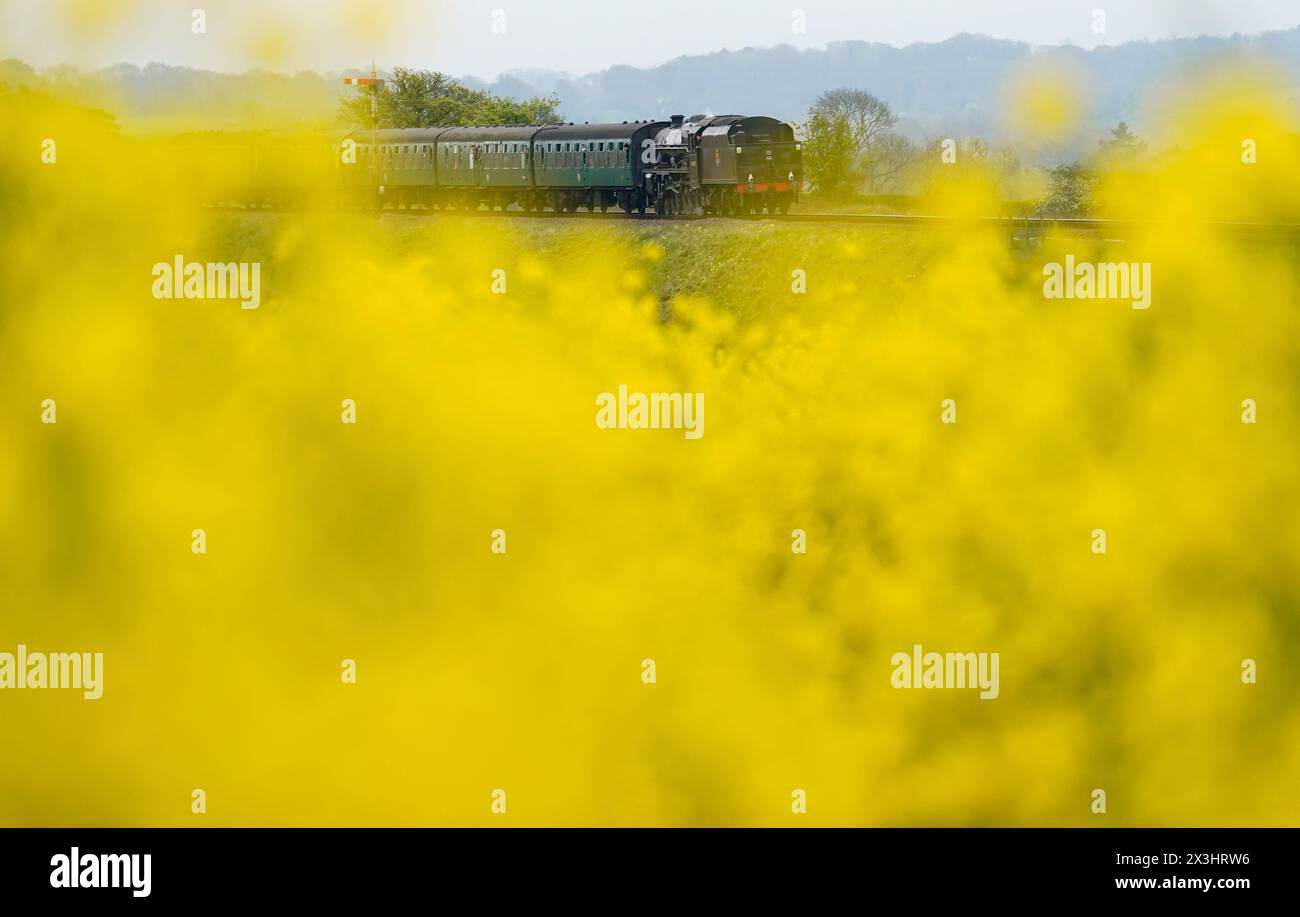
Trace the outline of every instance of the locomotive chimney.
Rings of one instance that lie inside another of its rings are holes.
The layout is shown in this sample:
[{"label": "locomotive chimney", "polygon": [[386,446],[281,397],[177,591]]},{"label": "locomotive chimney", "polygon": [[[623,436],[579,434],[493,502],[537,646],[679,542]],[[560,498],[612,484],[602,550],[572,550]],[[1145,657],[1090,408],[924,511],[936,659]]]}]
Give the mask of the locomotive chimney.
[{"label": "locomotive chimney", "polygon": [[684,120],[684,115],[672,115],[670,119],[672,129],[678,129],[682,127]]}]

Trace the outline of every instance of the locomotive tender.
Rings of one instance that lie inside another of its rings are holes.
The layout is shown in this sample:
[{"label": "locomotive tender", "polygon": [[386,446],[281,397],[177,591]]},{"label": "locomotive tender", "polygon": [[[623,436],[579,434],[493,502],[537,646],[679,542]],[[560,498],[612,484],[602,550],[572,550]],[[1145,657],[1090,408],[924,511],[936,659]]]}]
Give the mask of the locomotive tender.
[{"label": "locomotive tender", "polygon": [[[673,116],[672,120],[526,126],[448,127],[351,131],[330,140],[344,196],[376,205],[439,207],[445,209],[509,208],[561,211],[620,209],[626,213],[673,215],[785,213],[798,198],[802,182],[801,147],[790,125],[768,117]],[[310,189],[294,185],[293,158],[301,154],[301,140],[292,145],[269,143],[256,153],[261,190],[268,198],[284,200],[309,193]]]}]

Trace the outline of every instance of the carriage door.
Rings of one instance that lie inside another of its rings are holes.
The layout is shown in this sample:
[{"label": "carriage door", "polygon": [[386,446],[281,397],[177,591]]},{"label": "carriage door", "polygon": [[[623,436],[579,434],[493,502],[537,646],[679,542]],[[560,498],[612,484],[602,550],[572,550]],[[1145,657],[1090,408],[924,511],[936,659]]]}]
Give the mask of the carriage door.
[{"label": "carriage door", "polygon": [[579,182],[583,182],[588,169],[588,143],[579,143],[580,153],[580,164],[578,177]]},{"label": "carriage door", "polygon": [[473,183],[481,186],[484,182],[485,177],[484,170],[486,157],[485,156],[483,147],[478,144],[470,144],[470,168],[473,175]]}]

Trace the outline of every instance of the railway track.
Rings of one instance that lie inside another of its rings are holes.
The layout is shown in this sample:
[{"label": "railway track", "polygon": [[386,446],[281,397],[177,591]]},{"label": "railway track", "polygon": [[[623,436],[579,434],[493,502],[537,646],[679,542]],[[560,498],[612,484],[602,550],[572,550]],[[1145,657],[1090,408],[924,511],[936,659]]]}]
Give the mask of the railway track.
[{"label": "railway track", "polygon": [[[565,212],[506,209],[449,210],[418,208],[386,208],[380,211],[354,209],[350,212],[421,217],[453,216],[459,218],[505,218],[531,220],[586,220],[692,222],[700,220],[734,222],[817,223],[932,228],[959,228],[975,226],[1001,230],[1013,235],[1040,237],[1050,232],[1096,236],[1111,240],[1122,241],[1160,231],[1166,224],[1154,221],[1089,218],[987,217],[973,218],[915,214],[891,214],[791,213],[783,215],[712,215],[698,217],[627,213],[619,211],[600,212],[575,211]],[[1208,221],[1199,225],[1234,236],[1261,239],[1300,240],[1300,224],[1220,221]],[[340,212],[340,208],[209,205],[204,209],[221,212]]]}]

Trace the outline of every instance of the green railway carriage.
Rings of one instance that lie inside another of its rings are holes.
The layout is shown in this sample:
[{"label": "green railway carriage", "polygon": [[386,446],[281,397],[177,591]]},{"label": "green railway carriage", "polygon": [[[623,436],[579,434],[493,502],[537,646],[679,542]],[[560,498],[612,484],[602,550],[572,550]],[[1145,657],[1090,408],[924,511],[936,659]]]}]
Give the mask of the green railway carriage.
[{"label": "green railway carriage", "polygon": [[379,205],[386,201],[398,204],[433,203],[432,192],[436,184],[433,157],[433,142],[442,129],[386,129],[377,131],[351,130],[332,134],[329,146],[337,173],[336,187],[345,200]]},{"label": "green railway carriage", "polygon": [[[336,153],[351,133],[347,131],[276,130],[240,136],[233,144],[214,145],[209,148],[228,162],[235,158],[247,164],[247,177],[237,192],[244,202],[256,205],[293,206],[335,201],[342,186],[344,165]],[[235,149],[243,149],[242,153],[231,155]]]},{"label": "green railway carriage", "polygon": [[434,147],[437,137],[446,129],[429,128],[425,129],[387,129],[374,132],[356,131],[348,137],[357,143],[353,175],[361,182],[377,181],[380,198],[398,204],[433,203],[432,191],[436,186]]},{"label": "green railway carriage", "polygon": [[540,128],[534,137],[534,184],[543,206],[562,211],[584,206],[590,210],[604,210],[616,204],[626,211],[643,211],[649,206],[643,176],[654,160],[645,154],[652,148],[652,138],[667,122],[640,121],[635,122],[556,125]]},{"label": "green railway carriage", "polygon": [[495,126],[491,127],[458,127],[443,129],[436,140],[436,177],[440,201],[451,206],[471,207],[483,203],[500,209],[513,204],[524,206],[532,200],[533,136],[541,129],[537,126]]}]

